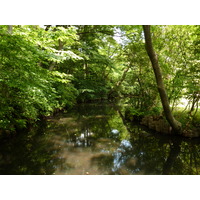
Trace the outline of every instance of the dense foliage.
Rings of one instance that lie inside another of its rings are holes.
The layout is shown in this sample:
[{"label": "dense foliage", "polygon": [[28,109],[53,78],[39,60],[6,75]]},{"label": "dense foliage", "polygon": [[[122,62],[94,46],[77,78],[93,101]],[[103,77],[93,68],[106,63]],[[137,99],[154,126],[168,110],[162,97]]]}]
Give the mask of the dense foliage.
[{"label": "dense foliage", "polygon": [[[162,110],[153,71],[144,46],[144,36],[142,26],[122,25],[123,26],[85,25],[59,25],[55,26],[51,25],[41,26],[15,26],[0,26],[0,68],[1,72],[0,77],[0,91],[1,95],[0,100],[1,107],[0,112],[0,129],[11,130],[26,127],[29,123],[33,123],[42,116],[48,116],[57,110],[73,106],[75,102],[83,102],[108,99],[125,98],[125,102],[129,104],[133,113],[140,113],[137,115],[154,112],[162,113]],[[163,78],[169,98],[171,108],[175,112],[182,112],[183,119],[178,119],[182,122],[189,122],[193,125],[198,126],[199,86],[199,48],[200,42],[199,38],[200,26],[152,26],[152,37],[153,43],[163,74]]]},{"label": "dense foliage", "polygon": [[0,128],[4,129],[13,130],[16,128],[23,128],[30,122],[34,122],[42,115],[48,115],[56,109],[61,109],[66,106],[72,106],[76,96],[76,90],[70,82],[71,76],[57,71],[50,71],[40,66],[48,60],[54,60],[59,62],[62,57],[54,53],[55,49],[49,50],[37,45],[39,41],[39,37],[35,40],[29,36],[29,34],[24,31],[22,35],[23,30],[29,30],[29,28],[20,30],[16,27],[16,33],[8,34],[3,26],[1,30],[0,51],[1,62],[0,65],[1,71],[0,78],[1,86],[0,84],[1,97],[0,102],[1,106],[0,115]]}]

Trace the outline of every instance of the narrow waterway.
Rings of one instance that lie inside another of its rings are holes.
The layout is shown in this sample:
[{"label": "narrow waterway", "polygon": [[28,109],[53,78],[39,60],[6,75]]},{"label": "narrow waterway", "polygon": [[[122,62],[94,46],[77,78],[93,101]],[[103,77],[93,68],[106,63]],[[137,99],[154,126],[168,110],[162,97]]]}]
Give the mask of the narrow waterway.
[{"label": "narrow waterway", "polygon": [[131,124],[125,121],[120,106],[109,104],[82,104],[65,113],[60,113],[27,132],[23,132],[7,137],[0,138],[0,174],[30,174],[34,175],[41,174],[70,175],[141,175],[184,174],[200,174],[200,139],[187,139],[179,137],[164,136],[151,132],[136,124]]}]

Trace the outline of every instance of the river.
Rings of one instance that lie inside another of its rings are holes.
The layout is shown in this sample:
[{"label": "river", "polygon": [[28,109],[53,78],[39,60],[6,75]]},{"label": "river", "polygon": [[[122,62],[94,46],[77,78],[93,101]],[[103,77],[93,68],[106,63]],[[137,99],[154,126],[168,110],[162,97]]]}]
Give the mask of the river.
[{"label": "river", "polygon": [[110,104],[97,103],[93,104],[81,104],[66,112],[59,113],[45,121],[41,122],[35,127],[28,131],[24,131],[7,137],[1,137],[0,142],[0,174],[23,175],[96,175],[178,175],[195,175],[200,174],[200,139],[188,139],[177,136],[171,136],[161,135],[146,129],[137,124],[132,124],[124,120],[123,114],[121,106]]}]

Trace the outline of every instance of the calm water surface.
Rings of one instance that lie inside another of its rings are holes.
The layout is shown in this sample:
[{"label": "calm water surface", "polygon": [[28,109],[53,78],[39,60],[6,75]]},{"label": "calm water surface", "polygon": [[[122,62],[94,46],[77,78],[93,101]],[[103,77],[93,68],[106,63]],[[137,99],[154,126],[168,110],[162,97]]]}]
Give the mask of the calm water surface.
[{"label": "calm water surface", "polygon": [[153,132],[150,132],[138,125],[130,124],[125,121],[120,107],[106,104],[83,104],[66,113],[61,113],[36,127],[30,131],[21,133],[0,139],[0,174],[31,174],[35,175],[40,174],[71,175],[144,175],[180,174],[200,174],[200,139],[185,139],[178,137],[161,136]]}]

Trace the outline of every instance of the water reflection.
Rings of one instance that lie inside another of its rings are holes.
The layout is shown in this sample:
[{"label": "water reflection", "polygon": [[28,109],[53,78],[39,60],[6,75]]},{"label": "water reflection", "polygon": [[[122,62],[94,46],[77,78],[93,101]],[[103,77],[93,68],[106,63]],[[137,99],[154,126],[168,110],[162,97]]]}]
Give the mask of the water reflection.
[{"label": "water reflection", "polygon": [[[6,175],[7,174],[16,175],[20,174],[29,175],[36,174],[34,175],[41,174],[53,174],[58,166],[63,162],[63,160],[60,154],[60,148],[54,148],[53,142],[49,140],[51,136],[45,134],[44,130],[40,128],[32,131],[26,132],[22,132],[16,135],[8,136],[1,138],[0,143],[0,174]],[[43,126],[44,128],[44,123]]]},{"label": "water reflection", "polygon": [[41,124],[38,128],[26,133],[21,133],[11,138],[3,139],[0,140],[0,173],[3,174],[111,174],[130,175],[153,174],[167,175],[168,174],[200,174],[200,139],[184,139],[180,137],[164,136],[149,131],[136,124],[130,124],[125,121],[121,108],[113,105],[104,104],[89,104],[77,106],[69,112],[60,114],[48,120],[47,125]]},{"label": "water reflection", "polygon": [[132,146],[130,142],[127,140],[122,140],[120,145],[117,149],[113,154],[113,161],[114,159],[113,164],[112,171],[115,172],[120,169],[123,164],[128,160],[130,156],[129,157],[129,153],[127,153],[127,152],[132,150]]}]

